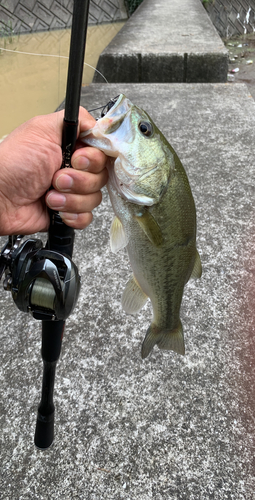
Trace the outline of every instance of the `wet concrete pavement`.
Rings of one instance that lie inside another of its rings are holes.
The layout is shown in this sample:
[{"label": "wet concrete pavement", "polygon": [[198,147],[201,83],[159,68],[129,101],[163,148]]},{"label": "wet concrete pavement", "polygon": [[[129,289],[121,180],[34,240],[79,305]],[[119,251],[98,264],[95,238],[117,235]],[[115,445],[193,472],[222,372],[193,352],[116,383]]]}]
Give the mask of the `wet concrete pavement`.
[{"label": "wet concrete pavement", "polygon": [[[235,37],[225,40],[225,44],[229,52],[229,70],[230,78],[232,78],[234,83],[245,83],[254,99],[255,97],[255,34],[249,34],[251,35],[246,35]],[[239,70],[235,72],[237,68]]]},{"label": "wet concrete pavement", "polygon": [[149,304],[136,316],[127,315],[121,310],[120,297],[131,271],[125,250],[113,256],[109,248],[109,230],[112,218],[112,210],[106,192],[102,204],[95,212],[93,225],[76,235],[74,258],[82,277],[82,288],[78,305],[67,323],[61,358],[58,364],[55,392],[56,418],[55,440],[52,447],[43,452],[34,448],[33,439],[37,407],[40,397],[42,366],[40,355],[40,324],[17,310],[7,292],[0,291],[1,337],[0,363],[1,445],[1,487],[5,500],[79,499],[84,500],[199,500],[253,500],[255,488],[254,467],[255,321],[254,308],[255,292],[254,279],[255,257],[255,196],[254,179],[255,104],[244,85],[220,84],[120,84],[116,85],[93,85],[83,89],[81,103],[89,109],[106,103],[120,92],[124,92],[131,100],[147,110],[178,153],[187,171],[197,208],[198,230],[197,243],[203,266],[203,278],[187,283],[181,311],[186,347],[185,357],[155,349],[150,357],[142,362],[140,355],[141,344],[150,321],[151,311]]},{"label": "wet concrete pavement", "polygon": [[84,231],[76,232],[74,259],[79,268],[82,279],[80,299],[74,312],[67,322],[61,357],[58,364],[55,392],[56,419],[55,440],[51,448],[43,452],[35,449],[33,442],[37,408],[40,396],[42,374],[40,324],[17,310],[7,292],[0,290],[0,410],[1,467],[0,492],[6,500],[44,500],[49,499],[110,500],[254,500],[255,352],[254,278],[255,258],[255,193],[254,180],[255,104],[245,84],[122,84],[92,85],[82,89],[81,104],[89,109],[102,105],[121,92],[148,112],[176,150],[187,171],[197,208],[198,235],[197,244],[203,267],[202,279],[187,283],[181,310],[186,346],[186,357],[155,348],[149,358],[142,362],[140,355],[141,344],[151,319],[151,309],[148,303],[136,317],[125,314],[120,305],[121,295],[130,273],[130,267],[125,250],[113,256],[109,247],[109,230],[113,213],[105,190],[102,203],[94,213],[94,222]]}]

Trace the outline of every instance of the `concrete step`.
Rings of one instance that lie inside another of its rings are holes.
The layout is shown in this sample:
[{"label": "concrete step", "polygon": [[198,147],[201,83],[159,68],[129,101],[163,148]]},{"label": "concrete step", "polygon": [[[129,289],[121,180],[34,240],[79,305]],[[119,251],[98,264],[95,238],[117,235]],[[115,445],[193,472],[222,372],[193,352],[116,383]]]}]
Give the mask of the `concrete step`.
[{"label": "concrete step", "polygon": [[[122,29],[101,54],[98,63],[97,68],[106,78],[110,82],[131,82],[135,83],[144,82],[150,83],[157,82],[223,82],[227,81],[228,52],[213,25],[200,0],[144,0]],[[94,82],[102,82],[102,77],[95,72]]]},{"label": "concrete step", "polygon": [[127,84],[109,85],[101,84],[83,88],[81,103],[89,109],[105,104],[122,91],[135,103],[147,110],[179,155],[187,172],[197,207],[198,245],[203,267],[202,279],[187,283],[181,311],[186,347],[185,357],[155,348],[149,358],[142,362],[140,355],[141,344],[151,319],[150,305],[134,316],[123,313],[120,302],[122,292],[130,274],[130,267],[125,250],[113,255],[109,247],[109,230],[113,215],[108,196],[104,193],[103,203],[94,212],[94,221],[85,231],[76,231],[74,258],[82,278],[81,294],[77,306],[67,322],[61,357],[58,363],[55,390],[56,420],[54,445],[44,453],[34,449],[33,438],[37,407],[40,397],[42,369],[40,354],[40,323],[15,308],[10,295],[1,288],[0,357],[1,444],[0,457],[2,474],[1,487],[6,499],[41,498],[47,482],[47,499],[130,499],[134,500],[167,499],[252,499],[254,495],[255,350],[254,345],[255,317],[254,311],[255,285],[254,275],[255,257],[255,103],[243,84]]}]

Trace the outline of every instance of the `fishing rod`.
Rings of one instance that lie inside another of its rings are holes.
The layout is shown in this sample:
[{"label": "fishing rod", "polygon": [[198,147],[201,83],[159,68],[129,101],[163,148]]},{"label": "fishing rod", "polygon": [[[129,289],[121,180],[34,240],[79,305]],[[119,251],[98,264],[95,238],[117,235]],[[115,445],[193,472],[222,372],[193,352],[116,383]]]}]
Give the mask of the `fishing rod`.
[{"label": "fishing rod", "polygon": [[[38,409],[34,441],[37,448],[46,449],[52,444],[54,437],[54,415],[55,411],[53,399],[56,366],[60,355],[65,325],[65,321],[72,311],[76,303],[80,288],[80,279],[77,267],[72,260],[75,233],[73,229],[66,225],[62,220],[58,212],[49,209],[50,221],[47,244],[44,248],[41,239],[30,238],[22,242],[22,236],[9,236],[8,240],[1,251],[0,260],[0,280],[5,272],[4,289],[11,291],[15,303],[21,311],[30,312],[35,319],[42,320],[42,345],[43,375],[41,400]],[[77,137],[79,108],[87,29],[88,22],[89,0],[74,0],[66,94],[62,136],[62,163],[61,168],[71,167],[71,157],[74,151]]]},{"label": "fishing rod", "polygon": [[[68,72],[65,105],[65,109],[62,138],[62,154],[63,156],[61,168],[71,167],[71,157],[74,151],[77,137],[79,107],[84,60],[89,8],[89,0],[74,0]],[[65,324],[65,320],[55,321],[42,320],[42,357],[44,366],[43,373],[42,396],[38,411],[35,435],[35,445],[40,448],[46,448],[50,446],[54,437],[54,413],[53,394],[56,364],[60,355],[62,340]],[[75,233],[73,228],[71,228],[63,222],[58,212],[49,210],[50,216],[50,223],[47,246],[49,249],[72,257]],[[80,285],[77,281],[77,289]]]}]

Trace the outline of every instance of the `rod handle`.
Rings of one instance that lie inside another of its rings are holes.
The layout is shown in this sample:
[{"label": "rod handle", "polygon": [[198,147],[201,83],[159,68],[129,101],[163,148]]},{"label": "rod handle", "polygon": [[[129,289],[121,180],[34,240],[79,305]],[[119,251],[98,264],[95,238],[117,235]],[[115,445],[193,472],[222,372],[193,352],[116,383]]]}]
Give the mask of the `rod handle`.
[{"label": "rod handle", "polygon": [[54,415],[55,409],[53,401],[53,397],[55,377],[56,366],[60,355],[65,323],[64,321],[42,321],[42,348],[43,370],[42,393],[41,400],[38,409],[34,442],[37,448],[44,449],[48,448],[52,444],[54,437]]}]

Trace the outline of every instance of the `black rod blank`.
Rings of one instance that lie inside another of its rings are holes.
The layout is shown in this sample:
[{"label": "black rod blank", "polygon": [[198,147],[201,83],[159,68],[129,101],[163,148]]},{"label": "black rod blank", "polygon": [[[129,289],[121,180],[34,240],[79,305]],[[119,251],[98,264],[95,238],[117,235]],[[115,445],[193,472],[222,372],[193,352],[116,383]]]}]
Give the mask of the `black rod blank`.
[{"label": "black rod blank", "polygon": [[65,109],[65,121],[77,122],[78,118],[81,86],[84,61],[85,48],[88,20],[89,0],[74,0],[73,19],[71,36],[69,60]]}]

